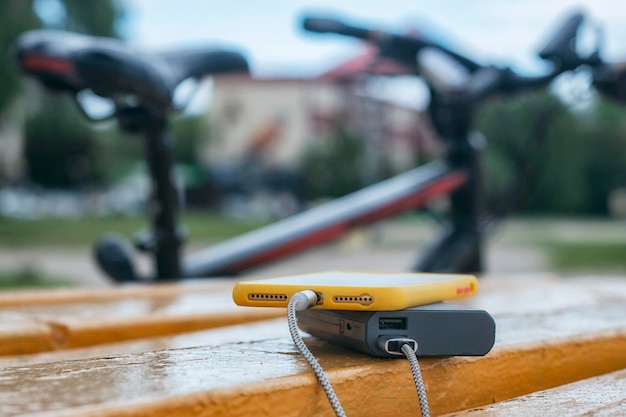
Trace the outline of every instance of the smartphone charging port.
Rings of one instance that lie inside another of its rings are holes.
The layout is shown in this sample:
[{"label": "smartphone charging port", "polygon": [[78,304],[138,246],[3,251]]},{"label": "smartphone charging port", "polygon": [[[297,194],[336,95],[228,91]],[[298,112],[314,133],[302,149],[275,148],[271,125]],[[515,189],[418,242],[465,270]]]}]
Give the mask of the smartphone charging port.
[{"label": "smartphone charging port", "polygon": [[381,317],[379,320],[379,330],[407,330],[407,318],[403,317],[392,318],[388,318]]}]

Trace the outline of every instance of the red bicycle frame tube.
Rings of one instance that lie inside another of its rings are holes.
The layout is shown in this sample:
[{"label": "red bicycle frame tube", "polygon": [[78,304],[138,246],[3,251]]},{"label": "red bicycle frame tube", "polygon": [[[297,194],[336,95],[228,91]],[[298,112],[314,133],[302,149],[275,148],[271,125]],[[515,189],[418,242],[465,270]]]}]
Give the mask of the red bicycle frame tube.
[{"label": "red bicycle frame tube", "polygon": [[465,171],[440,162],[436,162],[412,170],[373,185],[338,199],[262,228],[234,238],[194,254],[185,259],[183,267],[183,277],[201,277],[221,275],[233,275],[249,268],[283,258],[295,253],[340,237],[348,230],[394,216],[399,213],[421,207],[430,200],[443,195],[448,195],[466,181],[467,175]]}]

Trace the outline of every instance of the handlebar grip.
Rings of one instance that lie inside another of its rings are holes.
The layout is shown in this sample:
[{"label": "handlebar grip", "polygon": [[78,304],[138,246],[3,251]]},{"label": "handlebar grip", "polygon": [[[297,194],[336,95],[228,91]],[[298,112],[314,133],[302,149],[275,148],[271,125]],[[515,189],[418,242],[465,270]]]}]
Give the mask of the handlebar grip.
[{"label": "handlebar grip", "polygon": [[569,17],[547,44],[539,53],[539,57],[545,60],[550,60],[555,61],[561,66],[565,68],[574,68],[580,64],[580,59],[576,53],[574,43],[578,29],[584,19],[583,13],[576,13]]},{"label": "handlebar grip", "polygon": [[307,17],[303,19],[303,28],[308,31],[320,33],[331,33],[354,37],[360,39],[366,40],[370,38],[370,30],[347,25],[340,21],[335,19],[318,17]]}]

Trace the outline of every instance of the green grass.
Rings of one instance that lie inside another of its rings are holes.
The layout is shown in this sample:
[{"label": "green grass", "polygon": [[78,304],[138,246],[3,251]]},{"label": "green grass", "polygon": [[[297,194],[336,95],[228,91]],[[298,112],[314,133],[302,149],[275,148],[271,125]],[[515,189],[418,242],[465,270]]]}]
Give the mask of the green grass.
[{"label": "green grass", "polygon": [[71,286],[71,283],[61,278],[42,274],[36,271],[28,270],[24,270],[22,271],[14,272],[0,271],[0,290],[35,288],[45,288],[64,287]]},{"label": "green grass", "polygon": [[[490,239],[500,239],[501,244],[529,246],[541,248],[548,257],[551,269],[555,271],[595,271],[626,272],[626,222],[556,219],[517,219],[508,225],[507,236],[492,235]],[[144,216],[134,217],[93,217],[74,219],[57,219],[23,220],[0,218],[0,247],[26,248],[64,247],[69,249],[90,247],[105,232],[117,232],[130,238],[137,232],[148,227],[148,218]],[[236,220],[211,213],[185,213],[180,219],[188,234],[187,243],[196,246],[201,246],[235,236],[262,226],[264,222]],[[423,222],[422,214],[409,214],[393,220],[398,225],[413,225],[417,228],[415,233],[410,233],[406,236],[394,237],[384,244],[413,245],[416,240],[430,238],[433,231],[424,227],[432,222]],[[0,275],[0,289],[23,282],[36,286],[55,281],[54,279],[39,279],[31,272],[32,277],[24,273]]]},{"label": "green grass", "polygon": [[[11,247],[76,247],[90,245],[103,234],[109,232],[117,232],[129,237],[133,236],[137,232],[148,227],[148,217],[88,217],[73,219],[52,219],[24,220],[0,218],[0,246]],[[187,232],[189,242],[202,244],[222,240],[254,229],[264,224],[259,221],[240,221],[213,214],[194,213],[183,215],[181,221]]]},{"label": "green grass", "polygon": [[556,242],[545,245],[549,257],[549,261],[556,270],[563,271],[601,271],[626,272],[626,242],[585,243],[577,242],[574,243]]}]

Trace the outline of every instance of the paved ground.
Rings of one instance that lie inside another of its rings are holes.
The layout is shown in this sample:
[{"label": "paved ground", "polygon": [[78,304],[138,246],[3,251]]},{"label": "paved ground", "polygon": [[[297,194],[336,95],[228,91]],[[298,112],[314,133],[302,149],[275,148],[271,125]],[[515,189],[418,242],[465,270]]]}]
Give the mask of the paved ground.
[{"label": "paved ground", "polygon": [[[435,233],[431,226],[393,223],[367,230],[354,232],[342,241],[309,251],[284,261],[275,263],[252,271],[245,275],[267,277],[337,269],[348,269],[386,271],[406,271],[410,268],[424,242]],[[0,251],[0,270],[21,270],[28,269],[63,278],[82,286],[96,287],[110,284],[100,273],[91,259],[90,249],[80,250],[48,248],[20,250],[3,247]],[[547,272],[547,263],[544,255],[535,247],[517,243],[509,238],[507,233],[499,232],[490,241],[487,256],[487,268],[489,273],[505,275],[509,274]],[[140,266],[145,272],[149,270],[148,259],[143,259]]]}]

